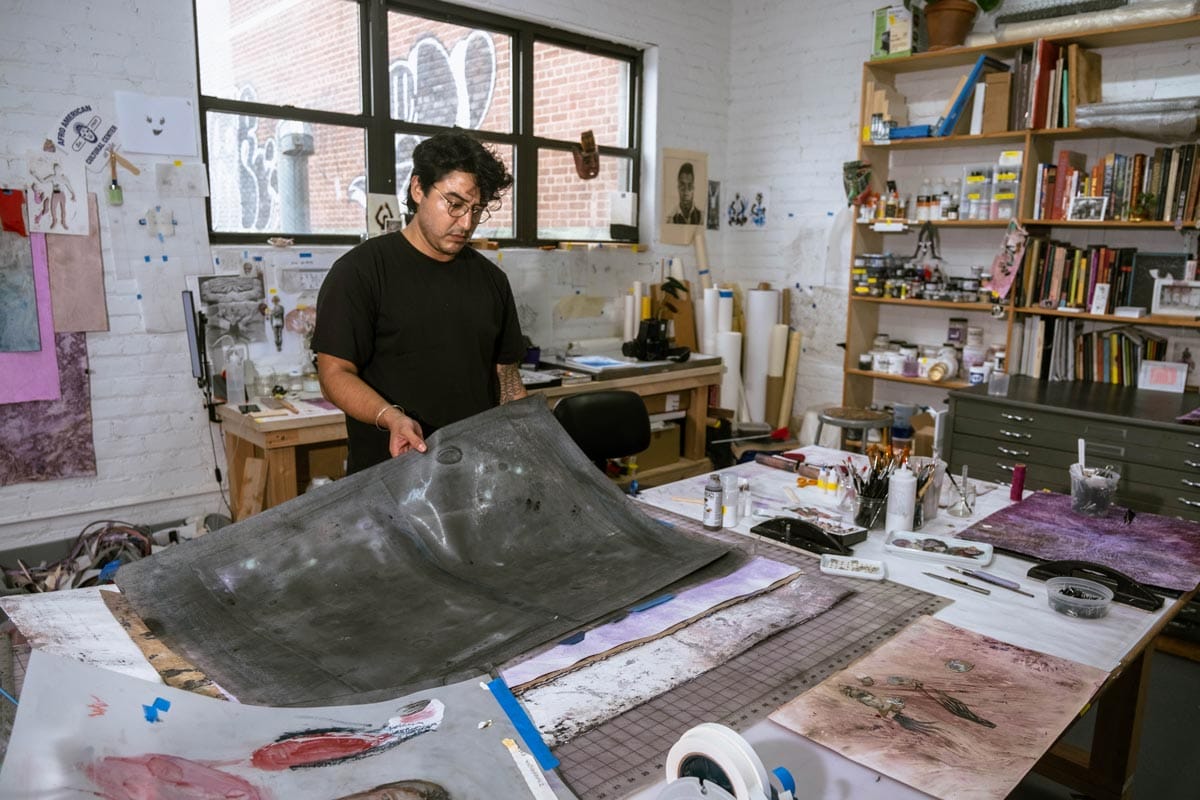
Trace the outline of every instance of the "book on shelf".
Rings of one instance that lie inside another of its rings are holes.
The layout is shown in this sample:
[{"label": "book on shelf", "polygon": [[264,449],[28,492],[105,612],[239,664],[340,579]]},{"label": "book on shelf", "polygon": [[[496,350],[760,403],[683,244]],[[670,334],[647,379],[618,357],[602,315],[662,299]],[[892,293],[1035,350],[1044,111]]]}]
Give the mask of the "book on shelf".
[{"label": "book on shelf", "polygon": [[1009,70],[1009,66],[1003,62],[985,54],[980,56],[967,74],[960,79],[953,94],[934,128],[935,136],[947,136],[953,134],[958,126],[969,100],[974,93],[976,86],[985,70],[989,70],[1001,72]]},{"label": "book on shelf", "polygon": [[1010,130],[1008,126],[1013,76],[1010,72],[992,72],[984,74],[984,82],[987,87],[983,109],[982,134],[995,133]]},{"label": "book on shelf", "polygon": [[1060,49],[1056,43],[1039,38],[1034,45],[1034,53],[1029,104],[1028,127],[1037,130],[1047,127],[1047,123],[1052,84],[1052,77]]},{"label": "book on shelf", "polygon": [[1086,168],[1086,154],[1064,149],[1058,153],[1056,167],[1054,197],[1052,202],[1049,219],[1066,219],[1070,199],[1074,194],[1074,186],[1078,179],[1078,174]]},{"label": "book on shelf", "polygon": [[975,87],[972,103],[972,109],[970,121],[969,132],[972,135],[980,135],[983,131],[983,118],[984,108],[987,91],[987,84],[983,81],[979,81]]},{"label": "book on shelf", "polygon": [[1143,307],[1127,306],[1118,306],[1113,309],[1113,315],[1118,317],[1127,318],[1140,318],[1147,315],[1147,309]]},{"label": "book on shelf", "polygon": [[1088,50],[1077,44],[1070,44],[1067,48],[1068,95],[1066,127],[1074,127],[1076,123],[1076,108],[1081,104],[1101,103],[1101,55],[1094,51]]}]

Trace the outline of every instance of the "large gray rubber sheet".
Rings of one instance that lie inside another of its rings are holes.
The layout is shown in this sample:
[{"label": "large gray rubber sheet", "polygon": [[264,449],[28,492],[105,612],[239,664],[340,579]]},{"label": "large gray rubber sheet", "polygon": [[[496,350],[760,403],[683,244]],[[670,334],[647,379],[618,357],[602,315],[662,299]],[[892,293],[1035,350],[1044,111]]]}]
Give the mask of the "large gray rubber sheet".
[{"label": "large gray rubber sheet", "polygon": [[370,702],[475,674],[653,593],[723,555],[726,546],[687,538],[646,517],[576,448],[538,396],[448,426],[429,438],[427,454],[407,454],[326,486],[219,531],[122,567],[115,580],[148,626],[168,646],[189,659],[242,702],[276,705],[320,705]]}]

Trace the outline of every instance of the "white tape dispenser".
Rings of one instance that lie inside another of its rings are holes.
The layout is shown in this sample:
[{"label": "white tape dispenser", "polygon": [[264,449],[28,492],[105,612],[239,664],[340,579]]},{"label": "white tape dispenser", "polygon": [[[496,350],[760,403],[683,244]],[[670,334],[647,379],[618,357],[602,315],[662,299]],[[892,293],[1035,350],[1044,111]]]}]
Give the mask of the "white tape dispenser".
[{"label": "white tape dispenser", "polygon": [[784,767],[776,767],[769,776],[763,763],[746,740],[730,728],[716,723],[704,723],[687,731],[669,751],[666,763],[667,786],[658,796],[657,800],[795,800],[795,781]]}]

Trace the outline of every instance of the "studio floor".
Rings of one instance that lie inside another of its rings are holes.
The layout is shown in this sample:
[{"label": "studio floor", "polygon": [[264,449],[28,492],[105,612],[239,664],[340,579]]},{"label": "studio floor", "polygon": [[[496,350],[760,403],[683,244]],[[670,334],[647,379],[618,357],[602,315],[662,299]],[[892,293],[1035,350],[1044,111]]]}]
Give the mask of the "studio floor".
[{"label": "studio floor", "polygon": [[[1196,734],[1197,721],[1200,717],[1200,663],[1157,650],[1151,661],[1151,676],[1143,719],[1143,727],[1131,800],[1194,800],[1200,796],[1200,775],[1193,766],[1200,762],[1200,735]],[[1010,796],[1008,800],[1084,800],[1088,797],[1037,775],[1029,775]],[[1067,742],[1083,745],[1090,740],[1093,718],[1089,715],[1080,720],[1067,734]]]}]

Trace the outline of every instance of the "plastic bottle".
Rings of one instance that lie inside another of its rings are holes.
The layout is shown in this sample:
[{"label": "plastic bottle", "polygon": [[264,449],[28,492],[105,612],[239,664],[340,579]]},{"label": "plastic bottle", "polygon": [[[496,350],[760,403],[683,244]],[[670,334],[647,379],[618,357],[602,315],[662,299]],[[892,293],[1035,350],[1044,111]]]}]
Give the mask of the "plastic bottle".
[{"label": "plastic bottle", "polygon": [[738,512],[739,518],[746,519],[752,514],[752,497],[749,480],[748,478],[738,478]]},{"label": "plastic bottle", "polygon": [[898,530],[907,531],[912,529],[914,520],[916,485],[916,476],[905,464],[893,472],[888,484],[887,506],[885,528],[887,532]]},{"label": "plastic bottle", "polygon": [[226,385],[226,399],[231,406],[246,403],[245,384],[245,361],[238,349],[231,349],[227,361],[225,369]]},{"label": "plastic bottle", "polygon": [[933,179],[930,191],[931,195],[930,210],[930,220],[939,220],[944,218],[944,212],[948,204],[948,197],[946,194],[946,184],[941,176],[938,176]]},{"label": "plastic bottle", "polygon": [[713,473],[709,477],[704,489],[703,524],[704,528],[710,530],[721,530],[723,522],[723,507],[724,503],[722,482],[719,474]]}]

